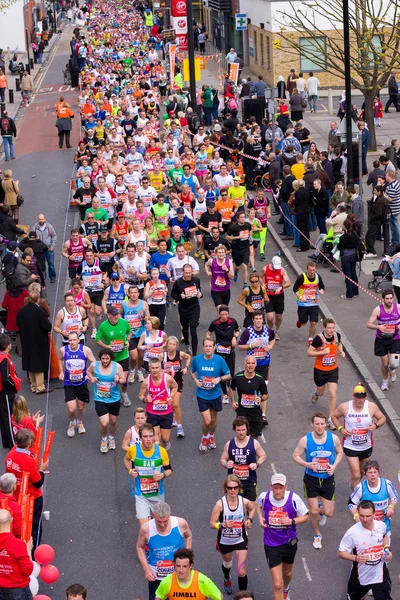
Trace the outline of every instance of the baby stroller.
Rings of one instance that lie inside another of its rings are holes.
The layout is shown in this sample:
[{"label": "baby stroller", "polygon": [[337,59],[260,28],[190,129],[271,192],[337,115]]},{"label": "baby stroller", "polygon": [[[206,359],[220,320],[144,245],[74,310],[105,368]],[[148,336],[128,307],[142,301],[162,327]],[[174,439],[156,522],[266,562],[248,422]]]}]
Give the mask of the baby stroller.
[{"label": "baby stroller", "polygon": [[385,287],[390,287],[392,279],[392,274],[390,266],[390,255],[385,255],[380,264],[378,269],[372,272],[373,276],[372,281],[369,281],[367,285],[368,289],[373,290],[378,293],[382,292]]}]

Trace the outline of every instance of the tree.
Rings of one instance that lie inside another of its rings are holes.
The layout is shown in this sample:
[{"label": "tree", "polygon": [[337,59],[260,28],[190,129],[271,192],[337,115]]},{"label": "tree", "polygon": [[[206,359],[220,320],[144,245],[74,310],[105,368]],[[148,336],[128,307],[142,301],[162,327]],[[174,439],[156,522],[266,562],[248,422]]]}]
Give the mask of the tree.
[{"label": "tree", "polygon": [[[386,86],[392,70],[400,67],[400,0],[353,0],[349,7],[350,57],[351,85],[363,93],[365,104],[365,119],[371,134],[370,149],[376,151],[376,136],[373,111],[373,102],[379,91]],[[343,27],[343,6],[341,0],[330,0],[330,2],[302,2],[303,6],[291,1],[292,14],[277,11],[276,21],[280,27],[284,42],[296,57],[301,55],[311,60],[322,69],[336,76],[345,77]],[[330,29],[336,33],[326,36],[326,31],[316,25],[316,20],[328,20]],[[310,44],[300,45],[299,38],[293,31],[310,38]]]},{"label": "tree", "polygon": [[14,4],[19,0],[0,0],[0,12],[5,12]]}]

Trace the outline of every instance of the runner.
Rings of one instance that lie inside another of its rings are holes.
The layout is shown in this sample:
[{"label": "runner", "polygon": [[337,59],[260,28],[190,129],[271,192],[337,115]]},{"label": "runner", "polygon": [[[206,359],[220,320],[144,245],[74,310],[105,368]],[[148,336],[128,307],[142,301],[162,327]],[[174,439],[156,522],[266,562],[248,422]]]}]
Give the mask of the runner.
[{"label": "runner", "polygon": [[233,429],[235,433],[235,437],[226,443],[220,459],[220,463],[223,467],[228,469],[228,475],[232,474],[238,477],[240,481],[241,495],[250,501],[255,503],[257,496],[257,470],[266,460],[268,456],[257,440],[250,436],[250,428],[248,420],[242,416],[237,416],[233,422]]},{"label": "runner", "polygon": [[220,230],[217,225],[211,228],[211,236],[205,236],[204,243],[204,249],[205,259],[209,260],[216,257],[216,251],[217,247],[222,246],[226,249],[226,254],[230,256],[231,252],[231,248],[230,244],[226,240],[222,238]]},{"label": "runner", "polygon": [[140,401],[145,402],[147,415],[146,421],[154,426],[155,434],[155,442],[159,445],[162,440],[165,450],[170,450],[170,436],[173,418],[173,409],[172,407],[173,397],[178,389],[177,384],[172,376],[163,372],[161,368],[161,361],[157,358],[151,358],[149,364],[150,374],[144,381],[141,386],[138,397]]},{"label": "runner", "polygon": [[[238,349],[247,352],[247,356],[255,356],[257,363],[256,368],[256,372],[260,374],[264,379],[266,386],[268,386],[270,361],[270,351],[274,348],[275,342],[275,336],[274,331],[268,328],[263,322],[263,312],[254,312],[252,315],[253,324],[242,331],[238,343]],[[262,420],[263,426],[268,426],[268,421],[266,415],[268,404],[268,391],[267,398],[261,402],[262,412]]]},{"label": "runner", "polygon": [[139,288],[140,297],[142,297],[144,288],[144,282],[148,280],[147,269],[147,261],[146,257],[139,257],[136,252],[136,248],[133,243],[129,243],[126,247],[126,255],[118,261],[118,269],[121,279],[121,281],[130,285],[135,285]]},{"label": "runner", "polygon": [[119,386],[123,384],[126,379],[123,372],[121,365],[114,361],[114,354],[109,348],[103,348],[99,353],[99,361],[92,362],[87,371],[87,377],[94,385],[93,391],[96,413],[99,418],[99,426],[101,437],[100,453],[105,453],[116,448],[115,436],[120,409],[121,397]]},{"label": "runner", "polygon": [[[229,316],[229,307],[221,304],[218,311],[219,318],[211,322],[206,335],[206,339],[211,339],[212,332],[214,333],[216,346],[215,353],[223,358],[226,362],[230,370],[231,376],[234,377],[235,367],[235,361],[236,355],[235,350],[240,330],[237,321]],[[226,382],[221,382],[221,386],[223,394],[223,404],[228,404],[229,400],[228,391]]]},{"label": "runner", "polygon": [[162,447],[155,443],[155,431],[153,426],[148,423],[144,423],[139,429],[140,443],[130,446],[124,458],[124,465],[134,482],[134,494],[136,505],[136,516],[140,527],[150,519],[153,507],[159,502],[164,502],[164,479],[172,474],[172,469],[167,451]]},{"label": "runner", "polygon": [[243,287],[247,287],[248,277],[248,266],[250,258],[250,238],[252,229],[250,224],[246,222],[246,214],[241,210],[237,216],[237,222],[231,225],[225,238],[232,244],[232,258],[235,265],[235,274],[234,281],[236,282],[238,278],[238,273],[240,269],[242,269]]},{"label": "runner", "polygon": [[[200,305],[199,300],[202,296],[201,287],[199,278],[193,276],[193,267],[189,264],[185,264],[182,269],[182,276],[174,281],[173,287],[171,293],[172,298],[178,303],[178,314],[184,340],[185,350],[189,355],[190,351],[196,357],[198,343],[197,328],[199,324],[200,314]],[[189,331],[190,329],[191,349],[189,343]]]},{"label": "runner", "polygon": [[374,352],[375,356],[381,357],[381,368],[383,380],[381,386],[381,390],[385,391],[389,389],[389,376],[391,382],[396,382],[396,370],[399,366],[400,342],[400,304],[393,302],[394,294],[392,289],[384,289],[381,295],[384,302],[374,309],[368,321],[367,326],[369,329],[376,330],[376,334]]},{"label": "runner", "polygon": [[65,306],[58,311],[55,317],[53,329],[55,333],[61,334],[63,339],[62,341],[63,345],[67,345],[69,342],[69,333],[73,332],[77,332],[79,338],[82,344],[85,342],[85,336],[88,326],[88,318],[86,310],[81,306],[77,306],[75,300],[73,293],[67,292],[64,296],[64,302]]},{"label": "runner", "polygon": [[215,437],[215,433],[217,425],[217,414],[222,410],[221,391],[221,382],[231,379],[229,368],[225,361],[219,356],[215,354],[215,341],[206,338],[203,342],[203,353],[194,357],[191,365],[192,377],[196,385],[196,395],[199,411],[202,417],[202,431],[203,433],[199,448],[200,452],[205,452],[209,449],[216,449]]},{"label": "runner", "polygon": [[248,585],[246,566],[248,551],[248,541],[246,529],[251,528],[256,508],[254,503],[239,494],[241,490],[241,480],[235,475],[231,474],[224,479],[224,496],[219,499],[213,509],[210,520],[210,528],[218,530],[217,541],[217,548],[222,557],[222,568],[224,579],[224,590],[228,595],[232,594],[232,587],[231,574],[233,551],[236,555],[238,582],[239,590],[246,590]]},{"label": "runner", "polygon": [[158,317],[160,324],[160,328],[163,332],[165,326],[166,316],[166,301],[168,290],[166,282],[160,279],[160,271],[156,268],[151,268],[150,275],[151,279],[146,284],[144,291],[144,297],[148,302],[150,314],[152,316]]},{"label": "runner", "polygon": [[115,360],[122,369],[126,380],[120,382],[123,402],[125,408],[132,405],[127,393],[127,380],[129,369],[129,345],[132,332],[129,323],[120,317],[119,310],[114,306],[107,307],[107,320],[103,321],[99,327],[96,336],[96,343],[103,348],[112,351],[114,356],[113,360]]},{"label": "runner", "polygon": [[275,331],[275,339],[279,341],[279,330],[282,323],[282,317],[284,310],[284,290],[292,285],[288,275],[286,269],[282,267],[282,261],[280,256],[274,256],[269,264],[261,270],[261,275],[264,279],[267,295],[268,293],[268,302],[265,306],[266,317],[268,326]]},{"label": "runner", "polygon": [[91,338],[95,339],[97,333],[96,322],[96,318],[100,317],[102,313],[102,301],[104,293],[104,285],[103,276],[99,264],[99,259],[94,257],[94,253],[92,249],[88,249],[86,252],[85,259],[78,269],[78,275],[80,275],[83,281],[84,289],[88,294],[91,302],[91,307],[89,310],[89,321],[92,328]]},{"label": "runner", "polygon": [[298,540],[296,526],[308,522],[309,518],[307,507],[296,493],[288,491],[287,479],[285,475],[280,473],[274,473],[271,478],[271,490],[260,494],[257,500],[257,512],[260,525],[264,530],[264,551],[271,574],[273,585],[273,600],[290,600],[290,585],[292,578],[293,565],[297,551]]},{"label": "runner", "polygon": [[[263,421],[262,414],[261,403],[267,401],[268,397],[268,390],[263,376],[256,372],[256,368],[257,362],[255,356],[247,355],[244,361],[244,370],[239,372],[233,376],[230,386],[230,395],[233,409],[236,411],[237,416],[245,417],[249,423],[251,437],[257,440],[262,434]],[[234,395],[237,390],[237,401]]]},{"label": "runner", "polygon": [[71,279],[71,289],[69,290],[73,295],[76,306],[80,306],[87,311],[91,308],[91,302],[88,294],[82,286],[82,282],[79,278]]},{"label": "runner", "polygon": [[[182,424],[182,412],[180,402],[183,389],[183,377],[186,376],[191,363],[191,355],[179,350],[179,340],[174,336],[168,336],[167,346],[163,356],[162,367],[164,371],[168,372],[175,380],[178,386],[178,388],[172,399],[172,403],[174,415],[172,426],[177,428],[177,439],[185,436]],[[185,360],[185,366],[182,368],[182,361]]]},{"label": "runner", "polygon": [[167,342],[167,334],[160,329],[160,322],[158,317],[149,316],[144,319],[144,330],[140,337],[138,345],[138,349],[143,352],[143,369],[148,373],[150,373],[149,364],[151,359],[155,358],[161,361]]},{"label": "runner", "polygon": [[144,575],[148,582],[149,594],[149,600],[154,600],[156,591],[162,580],[168,575],[174,573],[174,552],[180,548],[191,548],[192,544],[192,533],[186,520],[175,516],[171,516],[171,508],[166,502],[159,502],[152,507],[152,512],[153,518],[146,522],[140,527],[138,539],[136,545],[136,549],[139,560],[144,571]]},{"label": "runner", "polygon": [[90,397],[89,390],[87,386],[86,363],[88,359],[91,363],[95,362],[95,358],[90,348],[82,344],[76,331],[71,331],[68,335],[68,339],[67,344],[62,346],[59,351],[60,381],[64,381],[64,386],[65,400],[70,421],[67,431],[67,437],[74,437],[76,426],[79,434],[85,434],[86,430],[83,423],[83,417],[85,410],[85,405],[89,403]]},{"label": "runner", "polygon": [[134,411],[133,418],[134,416],[134,423],[126,432],[123,439],[122,444],[122,450],[126,453],[129,447],[136,444],[140,443],[139,429],[146,421],[146,413],[145,408],[141,407],[137,407]]},{"label": "runner", "polygon": [[375,508],[373,502],[366,500],[358,504],[359,521],[347,530],[339,545],[338,557],[345,560],[352,561],[353,565],[348,583],[347,592],[349,600],[362,600],[371,588],[375,600],[391,600],[391,582],[387,566],[393,556],[388,543],[386,525],[374,519]]},{"label": "runner", "polygon": [[[147,302],[139,298],[139,290],[137,286],[129,286],[128,291],[128,300],[125,300],[122,305],[122,316],[130,325],[132,334],[129,343],[130,371],[129,369],[128,383],[134,383],[136,376],[140,383],[145,379],[142,370],[143,352],[139,347],[140,336],[145,332],[145,319],[150,317],[149,308]],[[135,370],[137,364],[137,370]]]},{"label": "runner", "polygon": [[256,216],[260,221],[262,225],[263,229],[260,233],[260,260],[265,261],[265,256],[264,251],[265,247],[267,231],[267,224],[268,220],[271,216],[271,209],[269,200],[265,194],[264,189],[260,187],[256,189],[256,195],[248,203],[248,209],[252,208],[256,208]]},{"label": "runner", "polygon": [[[360,382],[353,390],[353,399],[348,402],[340,404],[332,415],[332,420],[335,426],[341,434],[343,438],[343,449],[348,462],[351,476],[350,485],[352,490],[360,483],[362,475],[362,470],[364,463],[372,456],[373,445],[372,432],[386,423],[386,417],[380,410],[377,405],[368,401],[365,387]],[[344,421],[342,426],[339,419],[343,417]]]},{"label": "runner", "polygon": [[102,306],[104,314],[107,315],[107,306],[114,306],[121,312],[123,302],[128,293],[129,287],[128,285],[120,282],[120,277],[118,272],[113,272],[110,277],[110,286],[106,288],[103,298],[102,302]]},{"label": "runner", "polygon": [[330,317],[323,318],[323,332],[315,337],[308,349],[307,356],[315,358],[314,365],[314,382],[316,386],[316,390],[311,399],[313,403],[317,402],[319,398],[323,396],[326,384],[328,388],[329,398],[329,417],[327,423],[330,429],[334,430],[336,428],[332,421],[331,417],[336,408],[336,401],[339,372],[337,356],[339,353],[342,358],[346,357],[341,340],[341,335],[335,331],[335,323],[334,319]]},{"label": "runner", "polygon": [[232,260],[226,256],[226,250],[224,246],[220,245],[215,248],[216,258],[209,259],[205,264],[205,272],[207,276],[211,278],[211,295],[218,314],[221,305],[229,305],[231,293],[230,291],[231,285],[230,281],[234,279],[234,270]]},{"label": "runner", "polygon": [[167,600],[167,598],[193,598],[196,600],[223,600],[223,596],[214,583],[207,577],[203,574],[193,569],[194,561],[194,554],[192,550],[188,548],[180,548],[174,552],[174,562],[175,572],[169,575],[163,579],[156,591],[156,600]]},{"label": "runner", "polygon": [[76,278],[78,269],[82,264],[88,248],[91,248],[91,243],[89,239],[85,237],[80,237],[78,229],[71,229],[71,238],[65,242],[62,248],[62,256],[68,259],[68,275],[70,279]]},{"label": "runner", "polygon": [[[319,528],[326,523],[326,519],[333,516],[334,508],[335,486],[334,474],[336,469],[343,457],[343,450],[337,436],[326,430],[327,418],[321,413],[315,413],[311,419],[312,431],[300,439],[293,453],[293,459],[296,463],[305,468],[304,480],[304,494],[308,501],[310,513],[310,523],[314,532],[313,547],[317,549],[322,549],[322,536]],[[305,453],[305,460],[301,457]]]},{"label": "runner", "polygon": [[253,314],[260,311],[263,315],[263,321],[265,321],[265,306],[270,301],[265,287],[260,281],[260,277],[256,271],[253,271],[250,275],[250,285],[243,289],[237,301],[239,305],[243,306],[245,309],[245,315],[243,323],[244,328],[252,325],[253,319]]},{"label": "runner", "polygon": [[310,321],[309,330],[308,345],[311,345],[312,341],[315,336],[319,310],[318,305],[319,294],[324,294],[325,288],[324,284],[321,278],[316,272],[316,265],[313,261],[309,261],[306,265],[306,271],[297,278],[293,286],[293,291],[296,295],[298,308],[298,319],[296,323],[297,328],[301,328],[307,324],[308,320]]},{"label": "runner", "polygon": [[96,258],[98,258],[101,271],[106,275],[107,281],[113,271],[114,265],[119,252],[121,251],[118,247],[117,240],[116,240],[110,236],[108,226],[100,226],[100,234],[93,246]]}]

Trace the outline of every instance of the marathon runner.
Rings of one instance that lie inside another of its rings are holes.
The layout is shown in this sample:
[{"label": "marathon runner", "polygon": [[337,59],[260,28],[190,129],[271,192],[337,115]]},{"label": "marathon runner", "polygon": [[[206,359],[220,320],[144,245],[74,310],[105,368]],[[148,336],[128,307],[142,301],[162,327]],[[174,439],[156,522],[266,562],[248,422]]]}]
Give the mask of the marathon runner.
[{"label": "marathon runner", "polygon": [[[310,523],[314,532],[313,547],[317,549],[322,549],[322,536],[319,528],[326,523],[327,517],[332,517],[334,511],[335,483],[334,474],[336,469],[343,457],[343,451],[338,437],[326,430],[327,420],[326,416],[321,413],[315,413],[311,419],[312,431],[300,439],[293,453],[293,460],[301,466],[305,467],[304,482],[304,495],[308,502],[310,513]],[[301,457],[305,453],[305,460]],[[322,504],[319,505],[319,498]]]},{"label": "marathon runner", "polygon": [[256,508],[253,502],[240,495],[241,487],[241,481],[236,475],[232,474],[226,477],[224,481],[224,496],[219,499],[213,509],[210,520],[210,527],[218,530],[217,541],[217,548],[222,557],[222,568],[224,579],[224,591],[228,594],[232,594],[232,588],[231,573],[233,552],[236,553],[238,584],[239,590],[246,590],[248,585],[246,566],[248,551],[248,539],[246,530],[251,528]]},{"label": "marathon runner", "polygon": [[246,214],[241,210],[238,214],[236,223],[232,224],[227,233],[225,238],[232,244],[232,257],[235,268],[235,273],[234,282],[236,282],[238,278],[238,273],[240,269],[242,269],[243,287],[247,287],[248,283],[248,267],[250,259],[250,249],[251,225],[246,222]]},{"label": "marathon runner", "polygon": [[75,300],[73,293],[67,292],[64,296],[64,302],[65,306],[58,311],[55,318],[53,329],[55,333],[61,334],[63,339],[62,341],[63,345],[67,345],[69,342],[69,334],[72,332],[76,332],[81,343],[85,343],[85,335],[88,325],[88,318],[86,310],[81,306],[77,306]]},{"label": "marathon runner", "polygon": [[113,272],[110,277],[110,286],[105,289],[104,295],[102,301],[102,306],[104,314],[107,315],[107,306],[114,306],[121,312],[123,302],[128,294],[129,287],[127,284],[121,283],[120,278],[118,272]]},{"label": "marathon runner", "polygon": [[208,260],[205,264],[205,272],[207,276],[211,278],[211,295],[218,314],[221,305],[229,305],[231,294],[231,280],[233,280],[235,275],[232,260],[226,256],[226,248],[222,245],[215,247],[216,257]]},{"label": "marathon runner", "polygon": [[148,374],[150,371],[149,364],[151,359],[155,358],[161,361],[167,342],[167,334],[160,329],[160,322],[158,318],[150,316],[145,318],[144,323],[144,330],[140,337],[138,345],[138,350],[143,352],[143,368]]},{"label": "marathon runner", "polygon": [[288,275],[286,269],[282,267],[282,261],[280,256],[274,256],[269,264],[261,270],[261,275],[264,279],[266,291],[268,295],[268,301],[265,307],[267,322],[269,328],[275,330],[275,339],[280,340],[278,332],[282,323],[282,317],[284,310],[284,290],[292,285]]},{"label": "marathon runner", "polygon": [[[169,373],[176,381],[178,388],[172,399],[172,403],[174,415],[174,419],[172,425],[177,427],[177,439],[185,436],[182,424],[182,412],[180,402],[183,389],[183,377],[186,376],[191,363],[192,358],[189,354],[179,350],[179,340],[174,336],[168,336],[167,345],[163,355],[162,366],[163,370]],[[181,366],[185,360],[185,367]]]},{"label": "marathon runner", "polygon": [[260,311],[263,315],[263,321],[265,321],[265,306],[270,301],[266,289],[262,283],[260,283],[260,277],[256,271],[253,271],[250,275],[250,285],[243,289],[237,301],[239,305],[243,306],[245,310],[245,314],[243,324],[244,327],[248,327],[252,325],[253,321],[253,314]]},{"label": "marathon runner", "polygon": [[[235,361],[236,355],[235,350],[240,330],[237,321],[229,316],[229,307],[221,304],[218,310],[219,318],[211,322],[206,335],[206,339],[210,339],[213,332],[215,335],[216,348],[215,353],[223,358],[229,367],[232,378],[235,371]],[[229,399],[226,381],[221,383],[223,394],[223,403],[228,405]]]},{"label": "marathon runner", "polygon": [[[186,352],[196,356],[198,343],[197,329],[199,324],[200,314],[200,306],[199,299],[202,297],[201,286],[199,278],[193,276],[193,267],[189,264],[185,264],[182,269],[182,276],[175,280],[173,286],[171,293],[172,298],[178,303],[178,311]],[[189,343],[189,331],[190,329],[191,349]]]},{"label": "marathon runner", "polygon": [[260,221],[262,225],[263,229],[260,233],[260,260],[265,261],[265,255],[264,251],[265,247],[267,231],[267,224],[268,220],[271,216],[271,210],[270,203],[267,197],[264,192],[264,189],[260,187],[256,189],[256,195],[248,203],[248,208],[255,208],[256,212],[256,216]]},{"label": "marathon runner", "polygon": [[220,459],[220,462],[223,467],[228,469],[228,475],[232,474],[238,477],[240,481],[241,495],[252,502],[256,501],[257,478],[257,474],[256,470],[266,461],[267,457],[266,453],[257,440],[250,436],[250,429],[248,420],[242,416],[237,416],[233,422],[233,429],[235,432],[235,437],[226,443]]},{"label": "marathon runner", "polygon": [[298,308],[298,319],[296,323],[297,328],[304,327],[310,320],[309,330],[308,345],[311,345],[312,341],[315,336],[319,312],[318,303],[319,295],[324,294],[325,286],[320,276],[316,272],[316,263],[310,260],[306,265],[306,271],[297,278],[293,286],[293,291],[296,295]]},{"label": "marathon runner", "polygon": [[102,301],[104,293],[104,286],[103,275],[99,263],[99,259],[94,257],[94,253],[92,249],[88,249],[85,255],[85,259],[77,270],[83,281],[84,289],[88,294],[91,302],[91,307],[89,310],[89,321],[92,328],[91,338],[95,339],[97,333],[96,324],[96,318],[100,317],[102,313]]},{"label": "marathon runner", "polygon": [[[348,402],[340,404],[332,415],[332,420],[336,428],[341,434],[343,438],[343,449],[348,462],[351,476],[350,485],[352,491],[361,481],[363,464],[372,456],[373,446],[372,432],[386,423],[386,417],[380,410],[377,405],[368,401],[366,388],[360,383],[353,388],[353,398]],[[339,421],[343,417],[343,426]]]},{"label": "marathon runner", "polygon": [[[262,434],[263,421],[262,414],[261,403],[267,401],[268,397],[268,390],[263,376],[256,372],[256,368],[257,362],[255,356],[247,355],[244,361],[244,370],[239,372],[233,376],[230,386],[230,393],[232,406],[236,412],[237,416],[245,417],[249,423],[250,431],[250,435],[257,440]],[[234,397],[237,390],[237,399]]]},{"label": "marathon runner", "polygon": [[129,447],[136,444],[140,444],[140,439],[139,432],[140,426],[146,422],[146,413],[145,408],[141,407],[136,407],[133,414],[134,418],[134,424],[126,432],[123,439],[122,444],[122,450],[126,453]]},{"label": "marathon runner", "polygon": [[122,304],[122,318],[127,321],[131,328],[131,337],[129,343],[129,352],[130,366],[128,378],[128,383],[134,383],[136,376],[140,383],[144,378],[142,370],[143,352],[139,347],[140,336],[145,332],[145,319],[150,317],[149,308],[147,302],[139,298],[139,290],[137,286],[130,285],[128,289],[128,300],[124,300]]},{"label": "marathon runner", "polygon": [[71,280],[77,276],[79,267],[81,267],[88,249],[91,248],[91,243],[89,239],[85,237],[80,237],[78,229],[71,229],[71,238],[65,242],[62,248],[62,256],[68,259],[68,275]]}]

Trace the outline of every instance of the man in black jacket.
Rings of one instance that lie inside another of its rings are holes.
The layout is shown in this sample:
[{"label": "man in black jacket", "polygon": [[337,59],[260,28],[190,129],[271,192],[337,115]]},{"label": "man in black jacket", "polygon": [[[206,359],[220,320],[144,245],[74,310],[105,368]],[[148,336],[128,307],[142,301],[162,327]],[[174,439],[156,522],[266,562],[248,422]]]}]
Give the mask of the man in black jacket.
[{"label": "man in black jacket", "polygon": [[46,269],[45,255],[49,247],[41,241],[37,236],[36,231],[30,231],[27,238],[26,236],[20,243],[19,246],[22,252],[24,252],[26,248],[31,248],[44,274]]},{"label": "man in black jacket", "polygon": [[371,185],[373,189],[374,188],[376,187],[378,178],[382,178],[385,179],[385,172],[381,167],[380,161],[376,159],[373,163],[373,170],[369,173],[367,181],[367,185]]},{"label": "man in black jacket", "polygon": [[291,213],[288,204],[289,199],[290,195],[293,191],[293,182],[295,181],[295,177],[292,175],[290,165],[285,165],[282,170],[284,178],[280,194],[281,203],[281,207],[284,214],[286,218],[284,218],[284,229],[281,235],[285,234],[285,237],[282,239],[293,239],[294,233],[291,218]]},{"label": "man in black jacket", "polygon": [[396,109],[396,112],[400,112],[400,106],[397,99],[398,97],[398,85],[395,76],[394,72],[392,72],[391,76],[388,83],[388,90],[389,98],[386,104],[385,109],[385,113],[389,112],[389,108],[393,103]]},{"label": "man in black jacket", "polygon": [[4,237],[7,241],[17,241],[17,235],[22,235],[25,233],[23,229],[20,228],[16,225],[14,220],[11,215],[11,208],[7,205],[3,205],[0,210],[0,235]]},{"label": "man in black jacket", "polygon": [[[384,193],[384,189],[381,185],[374,187],[374,195],[371,204],[371,209],[369,217],[369,226],[365,238],[367,253],[364,257],[369,259],[376,258],[377,254],[375,248],[375,242],[379,233],[380,233],[382,225],[388,220],[390,214],[390,210],[388,198]],[[386,239],[384,239],[384,254],[388,245],[388,230],[386,233]],[[385,227],[384,229],[384,235],[385,233]]]}]

